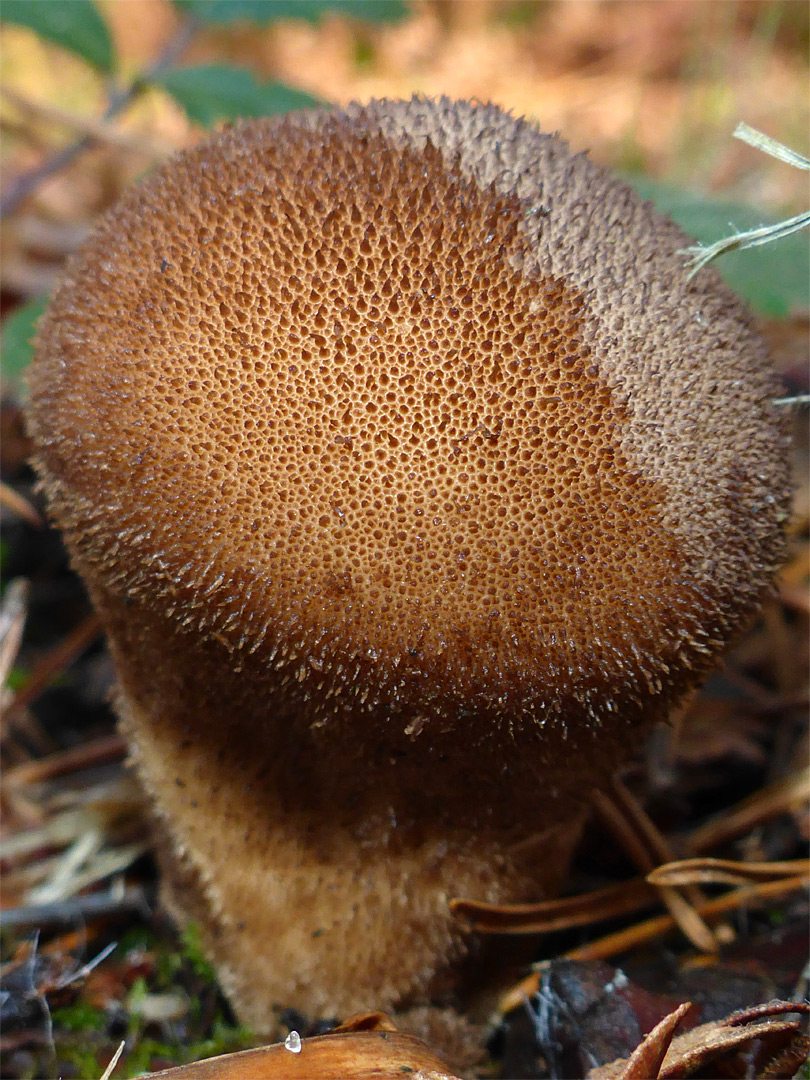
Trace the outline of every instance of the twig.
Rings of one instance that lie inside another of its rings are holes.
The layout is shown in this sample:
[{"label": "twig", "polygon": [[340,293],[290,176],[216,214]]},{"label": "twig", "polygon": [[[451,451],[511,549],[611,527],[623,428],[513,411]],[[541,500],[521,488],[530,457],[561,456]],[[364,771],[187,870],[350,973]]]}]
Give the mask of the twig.
[{"label": "twig", "polygon": [[16,716],[34,700],[56,676],[66,669],[97,637],[101,631],[98,616],[93,613],[76,626],[67,637],[36,665],[27,683],[20,690],[6,708],[4,718],[5,724],[10,724]]},{"label": "twig", "polygon": [[73,884],[79,870],[95,855],[100,851],[105,839],[102,828],[96,827],[85,830],[58,858],[48,879],[30,891],[31,902],[44,904],[66,899],[78,891]]},{"label": "twig", "polygon": [[5,772],[4,785],[9,790],[19,789],[30,783],[35,783],[66,775],[83,769],[120,760],[125,756],[128,746],[121,735],[109,735],[50,756],[46,758],[25,763]]},{"label": "twig", "polygon": [[148,916],[150,909],[144,890],[139,887],[129,887],[119,897],[109,893],[81,895],[66,900],[42,904],[31,904],[0,911],[0,930],[34,927],[43,928],[88,921],[93,919],[135,912]]},{"label": "twig", "polygon": [[173,149],[170,145],[139,134],[133,134],[120,130],[109,122],[103,119],[76,114],[44,102],[33,100],[6,86],[0,89],[0,95],[17,108],[29,114],[51,123],[64,127],[93,139],[96,143],[105,143],[119,149],[148,155],[158,158],[167,156]]},{"label": "twig", "polygon": [[685,838],[683,845],[687,852],[694,855],[719,847],[731,840],[750,831],[754,827],[783,813],[796,812],[810,800],[810,767],[807,767],[776,782],[752,795],[721,815],[709,821]]},{"label": "twig", "polygon": [[[199,26],[198,20],[189,17],[178,29],[154,64],[123,88],[111,93],[108,104],[100,120],[102,124],[114,118],[133,102],[150,82],[156,81],[166,71],[170,69],[188,46]],[[0,203],[0,219],[12,214],[30,193],[52,176],[66,168],[96,141],[96,137],[86,133],[39,166],[14,178]]]}]

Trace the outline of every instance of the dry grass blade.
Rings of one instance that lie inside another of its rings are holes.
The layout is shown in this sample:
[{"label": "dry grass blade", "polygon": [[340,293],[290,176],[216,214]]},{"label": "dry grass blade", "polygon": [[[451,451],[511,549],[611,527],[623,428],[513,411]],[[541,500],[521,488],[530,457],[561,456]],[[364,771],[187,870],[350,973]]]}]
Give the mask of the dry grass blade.
[{"label": "dry grass blade", "polygon": [[87,829],[88,815],[86,809],[82,807],[48,815],[46,820],[36,828],[14,830],[0,838],[0,857],[6,865],[6,874],[9,868],[44,849],[65,847],[70,844]]},{"label": "dry grass blade", "polygon": [[619,1080],[653,1080],[660,1075],[660,1069],[672,1042],[676,1030],[692,1006],[689,1001],[681,1005],[661,1021],[643,1040],[632,1054],[619,1076]]},{"label": "dry grass blade", "polygon": [[122,1054],[126,1044],[125,1040],[120,1043],[120,1044],[101,1077],[100,1080],[109,1080]]},{"label": "dry grass blade", "polygon": [[806,171],[810,170],[810,158],[800,153],[744,122],[739,122],[736,127],[733,136],[738,139],[778,160],[795,167]]},{"label": "dry grass blade", "polygon": [[712,858],[695,858],[670,863],[657,868],[646,876],[650,884],[675,886],[696,883],[743,885],[751,883],[776,880],[810,874],[810,860],[791,860],[779,862],[766,862],[750,863]]},{"label": "dry grass blade", "polygon": [[754,827],[783,813],[796,812],[810,801],[810,765],[800,771],[760,790],[725,813],[692,832],[685,842],[685,847],[693,854],[712,849],[748,832]]},{"label": "dry grass blade", "polygon": [[0,506],[12,512],[33,526],[39,528],[43,526],[43,520],[33,506],[18,492],[4,483],[0,482]]},{"label": "dry grass blade", "polygon": [[[810,225],[810,211],[805,211],[789,219],[774,224],[737,233],[706,246],[701,244],[686,249],[685,254],[691,255],[691,266],[688,276],[689,280],[702,268],[726,252],[751,248],[783,238]],[[780,161],[802,170],[810,170],[810,159],[741,121],[735,130],[734,136]]]},{"label": "dry grass blade", "polygon": [[57,904],[125,870],[150,847],[143,811],[142,793],[129,774],[119,769],[114,777],[89,782],[87,777],[70,777],[74,786],[61,791],[58,785],[35,785],[40,821],[34,828],[8,829],[0,842],[0,854],[5,866],[3,881],[5,905],[21,906],[23,915],[26,907]]},{"label": "dry grass blade", "polygon": [[5,686],[5,682],[17,656],[22,636],[26,616],[29,587],[27,580],[18,577],[8,584],[0,611],[0,685]]},{"label": "dry grass blade", "polygon": [[46,904],[68,899],[85,889],[124,871],[151,848],[151,842],[147,840],[110,849],[103,847],[106,839],[103,833],[94,831],[80,838],[57,865],[49,879],[29,893],[31,903]]},{"label": "dry grass blade", "polygon": [[66,899],[76,891],[72,883],[78,871],[97,855],[103,845],[104,837],[102,830],[96,826],[85,830],[64,852],[58,860],[47,880],[30,890],[29,898],[32,903],[43,904]]},{"label": "dry grass blade", "polygon": [[658,892],[640,878],[572,897],[535,903],[508,905],[496,905],[457,898],[450,900],[451,910],[471,923],[474,930],[481,933],[523,934],[546,933],[585,925],[633,913],[654,903]]}]

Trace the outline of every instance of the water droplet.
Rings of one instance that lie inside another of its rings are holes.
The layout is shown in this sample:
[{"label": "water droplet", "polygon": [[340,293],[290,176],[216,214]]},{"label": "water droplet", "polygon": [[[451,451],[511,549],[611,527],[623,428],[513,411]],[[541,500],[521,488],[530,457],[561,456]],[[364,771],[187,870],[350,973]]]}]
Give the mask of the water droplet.
[{"label": "water droplet", "polygon": [[289,1032],[284,1042],[284,1045],[287,1050],[293,1053],[300,1053],[302,1049],[302,1043],[300,1035],[297,1031],[294,1030]]}]

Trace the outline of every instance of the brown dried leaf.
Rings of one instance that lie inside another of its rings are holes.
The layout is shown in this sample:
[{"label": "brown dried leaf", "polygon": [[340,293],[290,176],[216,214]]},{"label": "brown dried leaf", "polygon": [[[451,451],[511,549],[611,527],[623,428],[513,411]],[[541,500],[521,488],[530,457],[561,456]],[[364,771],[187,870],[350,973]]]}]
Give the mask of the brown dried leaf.
[{"label": "brown dried leaf", "polygon": [[282,1043],[222,1056],[152,1074],[155,1080],[289,1080],[302,1077],[308,1080],[402,1080],[403,1075],[415,1080],[459,1080],[418,1038],[395,1031],[383,1030],[356,1030],[300,1040],[300,1050],[294,1051]]},{"label": "brown dried leaf", "polygon": [[349,1017],[342,1023],[332,1030],[329,1034],[339,1034],[363,1031],[398,1031],[397,1027],[393,1020],[386,1013],[379,1011],[355,1014]]},{"label": "brown dried leaf", "polygon": [[[679,1009],[649,1034],[631,1058],[595,1069],[588,1073],[588,1080],[677,1080],[681,1078],[715,1076],[742,1080],[750,1076],[778,1080],[791,1078],[809,1057],[810,1041],[801,1030],[801,1021],[785,1019],[785,1015],[792,1013],[810,1014],[809,1004],[774,1001],[736,1013],[723,1020],[702,1025],[674,1039],[656,1071],[629,1071],[635,1063],[640,1069],[641,1051],[646,1054],[648,1046],[660,1048],[668,1032],[670,1036],[675,1025],[671,1023]],[[650,1054],[649,1061],[654,1066],[654,1054]],[[664,1035],[657,1034],[663,1028]]]},{"label": "brown dried leaf", "polygon": [[681,1005],[666,1017],[648,1034],[630,1057],[620,1075],[620,1080],[648,1080],[652,1077],[658,1077],[662,1065],[673,1039],[675,1031],[692,1006],[689,1001]]}]

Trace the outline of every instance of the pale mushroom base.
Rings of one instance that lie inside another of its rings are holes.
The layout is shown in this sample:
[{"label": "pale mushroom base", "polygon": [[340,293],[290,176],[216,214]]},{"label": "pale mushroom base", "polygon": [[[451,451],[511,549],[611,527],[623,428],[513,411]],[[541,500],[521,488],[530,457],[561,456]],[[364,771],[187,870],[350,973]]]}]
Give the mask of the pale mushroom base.
[{"label": "pale mushroom base", "polygon": [[[245,668],[234,679],[231,700],[206,677],[232,655],[218,642],[197,643],[139,610],[95,596],[109,630],[120,681],[118,708],[139,775],[153,801],[160,823],[165,902],[176,920],[199,924],[204,946],[239,1017],[258,1033],[272,1030],[280,1008],[293,1007],[312,1017],[341,1017],[368,1009],[393,1010],[447,997],[470,941],[469,931],[448,908],[454,895],[492,903],[537,899],[560,890],[584,814],[579,799],[553,797],[548,784],[538,783],[527,799],[525,777],[517,777],[512,794],[507,776],[501,806],[488,806],[481,796],[491,761],[430,778],[431,754],[427,741],[416,741],[417,755],[406,767],[361,759],[362,776],[352,775],[356,756],[327,738],[319,752],[317,738],[296,752],[286,723],[272,722],[272,704],[262,716],[256,714],[256,681]],[[168,659],[178,647],[185,652],[184,672],[198,672],[198,678],[180,677]],[[381,771],[373,798],[369,796],[369,773]],[[420,769],[426,772],[420,793],[413,788]]]}]

